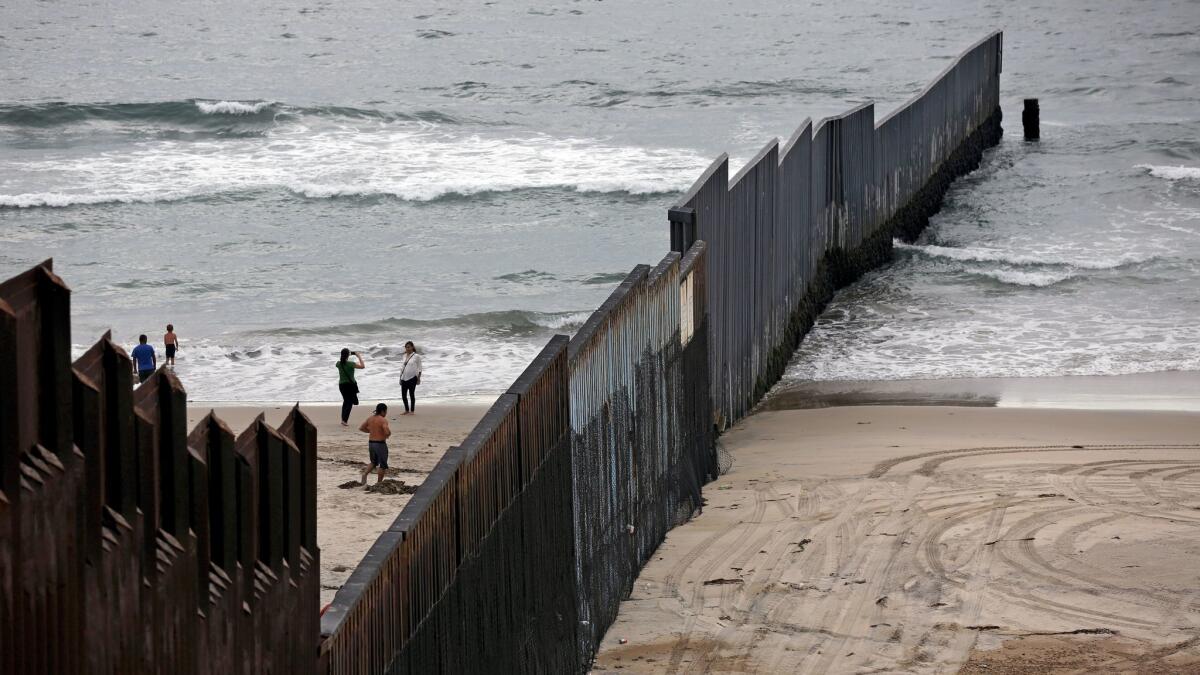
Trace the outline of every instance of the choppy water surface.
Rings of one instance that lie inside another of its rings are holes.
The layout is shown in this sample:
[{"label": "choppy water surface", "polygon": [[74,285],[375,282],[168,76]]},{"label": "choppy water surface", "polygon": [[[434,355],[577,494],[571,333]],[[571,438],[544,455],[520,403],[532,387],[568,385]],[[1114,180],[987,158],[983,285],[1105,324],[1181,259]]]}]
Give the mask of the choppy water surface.
[{"label": "choppy water surface", "polygon": [[[722,149],[739,164],[772,136],[787,136],[805,116],[820,117],[872,98],[881,114],[924,86],[958,52],[995,27],[1006,31],[1003,89],[1008,133],[980,171],[956,186],[923,240],[898,249],[896,263],[840,295],[798,355],[789,378],[845,379],[1199,370],[1200,311],[1200,4],[1180,1],[1014,7],[1007,3],[815,3],[633,2],[380,4],[348,2],[74,4],[4,3],[0,18],[0,275],[7,276],[50,256],[73,288],[74,340],[82,346],[108,327],[124,342],[173,322],[184,340],[178,371],[195,400],[327,400],[336,398],[329,363],[343,344],[368,352],[364,396],[391,396],[400,343],[413,338],[427,351],[425,393],[449,396],[500,391],[553,332],[572,332],[634,263],[655,261],[667,247],[665,208]],[[1019,99],[1042,98],[1043,142],[1028,146],[1019,139]]]}]

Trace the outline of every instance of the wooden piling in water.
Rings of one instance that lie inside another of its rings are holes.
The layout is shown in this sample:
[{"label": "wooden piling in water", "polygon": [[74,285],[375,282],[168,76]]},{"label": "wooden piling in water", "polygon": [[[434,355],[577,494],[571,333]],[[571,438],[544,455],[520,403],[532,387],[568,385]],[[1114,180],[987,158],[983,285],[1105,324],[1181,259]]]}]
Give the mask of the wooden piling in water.
[{"label": "wooden piling in water", "polygon": [[1022,119],[1024,130],[1024,138],[1028,141],[1035,141],[1040,139],[1040,110],[1038,98],[1029,98],[1024,100],[1024,108],[1022,114]]}]

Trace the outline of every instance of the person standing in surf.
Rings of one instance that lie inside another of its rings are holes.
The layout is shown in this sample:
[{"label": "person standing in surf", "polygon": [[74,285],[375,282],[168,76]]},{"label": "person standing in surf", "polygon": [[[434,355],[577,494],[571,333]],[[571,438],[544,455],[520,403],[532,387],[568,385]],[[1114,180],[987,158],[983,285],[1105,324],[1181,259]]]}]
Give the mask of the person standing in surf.
[{"label": "person standing in surf", "polygon": [[365,486],[368,477],[373,470],[377,470],[377,484],[382,483],[388,464],[388,449],[386,441],[391,435],[390,427],[386,418],[387,406],[383,403],[378,403],[373,415],[368,418],[360,425],[359,430],[369,434],[368,446],[369,456],[369,466],[362,472],[361,483]]},{"label": "person standing in surf", "polygon": [[139,344],[130,352],[134,363],[134,372],[138,378],[139,384],[145,382],[156,370],[157,364],[155,351],[152,346],[148,344],[148,338],[145,334],[139,335]]},{"label": "person standing in surf", "polygon": [[422,366],[422,357],[418,354],[412,341],[407,341],[404,346],[405,355],[400,378],[400,383],[402,391],[402,397],[405,408],[403,415],[410,415],[415,413],[415,387],[420,384]]},{"label": "person standing in surf", "polygon": [[165,366],[173,368],[175,364],[175,354],[179,347],[178,338],[174,331],[173,324],[167,324],[166,329],[166,333],[164,336],[164,342],[166,358]]},{"label": "person standing in surf", "polygon": [[[366,368],[362,356],[357,352],[353,352],[347,348],[342,348],[339,361],[336,365],[339,375],[338,385],[343,400],[341,410],[341,425],[344,427],[348,426],[348,421],[352,407],[359,404],[358,397],[359,389],[355,377],[354,370]],[[351,362],[348,358],[353,355],[358,363]]]}]

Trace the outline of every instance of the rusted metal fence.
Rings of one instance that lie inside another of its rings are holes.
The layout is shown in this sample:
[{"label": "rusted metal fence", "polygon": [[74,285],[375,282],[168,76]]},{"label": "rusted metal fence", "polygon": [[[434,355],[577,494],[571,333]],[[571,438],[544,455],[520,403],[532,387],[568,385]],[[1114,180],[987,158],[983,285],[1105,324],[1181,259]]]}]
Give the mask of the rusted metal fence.
[{"label": "rusted metal fence", "polygon": [[327,609],[321,624],[323,672],[333,673],[428,673],[573,672],[579,669],[571,475],[567,338],[557,335],[490,409],[461,445],[448,450],[386,533],[381,536]]},{"label": "rusted metal fence", "polygon": [[[637,266],[571,340],[571,423],[580,618],[580,653],[586,659],[616,616],[619,601],[628,595],[636,575],[669,530],[701,507],[700,486],[717,474],[709,409],[703,298],[705,243],[697,242],[682,262],[678,253],[670,253],[655,267]],[[682,333],[683,298],[689,302],[685,312],[692,324],[686,342]]]},{"label": "rusted metal fence", "polygon": [[259,419],[238,438],[211,414],[187,435],[185,391],[170,371],[162,370],[133,390],[131,359],[106,335],[72,364],[70,358],[69,290],[46,263],[0,284],[0,673],[215,673],[310,672],[316,662],[319,573],[315,531],[315,427],[295,408],[278,432]]},{"label": "rusted metal fence", "polygon": [[388,530],[379,537],[318,623],[314,428],[296,408],[278,432],[259,419],[238,437],[211,415],[186,436],[183,390],[168,371],[132,391],[130,359],[106,337],[71,366],[67,290],[46,265],[0,285],[0,672],[79,672],[562,673],[583,671],[642,567],[670,529],[702,508],[701,486],[719,472],[714,433],[744,415],[781,373],[788,357],[834,289],[890,257],[892,236],[913,237],[937,208],[950,180],[976,166],[983,148],[998,141],[1001,37],[997,32],[969,49],[919,95],[876,124],[871,103],[798,130],[782,148],[774,140],[729,182],[727,156],[718,159],[669,213],[672,252],[653,268],[639,264],[571,339],[556,335],[460,445],[449,449]]},{"label": "rusted metal fence", "polygon": [[705,296],[705,244],[697,241],[685,257],[671,252],[657,267],[637,266],[572,340],[557,335],[504,395],[500,396],[462,444],[449,449],[387,532],[378,539],[322,617],[322,673],[561,673],[582,671],[640,568],[669,529],[701,507],[700,486],[717,473],[710,414]]},{"label": "rusted metal fence", "polygon": [[770,142],[730,181],[727,155],[720,156],[668,213],[673,251],[685,251],[696,238],[709,243],[708,311],[711,344],[709,365],[715,416],[722,427],[744,416],[781,375],[795,347],[833,291],[890,258],[892,237],[914,239],[937,209],[952,179],[976,167],[983,149],[1000,139],[999,83],[1003,35],[997,31],[966,50],[920,93],[876,123],[870,102],[813,125],[806,119],[780,152],[777,141]]}]

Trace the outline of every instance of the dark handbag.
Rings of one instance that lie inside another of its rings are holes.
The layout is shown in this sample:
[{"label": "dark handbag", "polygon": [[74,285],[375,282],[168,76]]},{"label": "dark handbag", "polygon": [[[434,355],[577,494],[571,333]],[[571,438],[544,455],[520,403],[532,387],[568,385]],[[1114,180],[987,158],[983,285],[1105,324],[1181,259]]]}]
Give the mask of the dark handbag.
[{"label": "dark handbag", "polygon": [[414,386],[416,385],[420,385],[421,383],[421,378],[420,374],[417,375],[415,379]]}]

